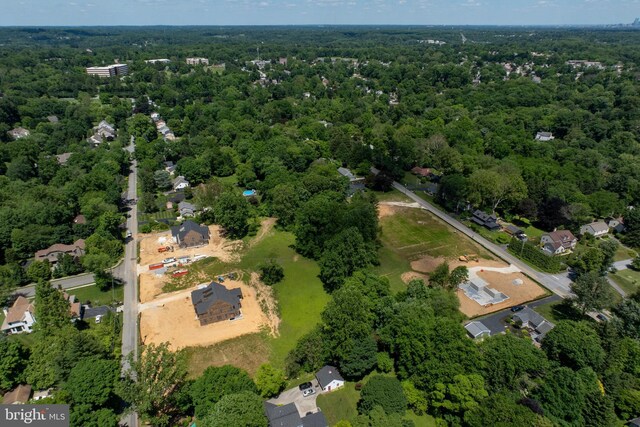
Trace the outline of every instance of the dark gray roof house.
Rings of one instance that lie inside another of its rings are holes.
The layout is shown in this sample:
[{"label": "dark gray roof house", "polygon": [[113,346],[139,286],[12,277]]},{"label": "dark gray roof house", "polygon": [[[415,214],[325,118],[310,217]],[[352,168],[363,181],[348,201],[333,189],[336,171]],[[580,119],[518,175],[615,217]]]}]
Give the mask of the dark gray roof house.
[{"label": "dark gray roof house", "polygon": [[327,365],[324,365],[316,374],[316,378],[319,384],[323,389],[334,381],[345,383],[343,378],[335,367]]},{"label": "dark gray roof house", "polygon": [[181,248],[199,246],[209,244],[210,234],[208,227],[196,223],[190,220],[188,220],[180,225],[171,227],[171,233],[176,242]]},{"label": "dark gray roof house", "polygon": [[480,210],[475,210],[472,215],[471,221],[479,225],[483,226],[492,231],[498,230],[501,228],[499,224],[497,224],[497,218],[494,214],[490,215]]},{"label": "dark gray roof house", "polygon": [[279,406],[268,402],[264,402],[264,410],[269,422],[269,427],[327,427],[328,425],[323,413],[319,411],[302,417],[299,414],[296,406],[293,402],[286,405]]},{"label": "dark gray roof house", "polygon": [[544,337],[555,325],[547,320],[542,316],[529,307],[526,307],[513,315],[513,319],[522,327],[531,329],[536,334],[532,334],[533,339],[538,342],[541,342]]},{"label": "dark gray roof house", "polygon": [[192,303],[201,326],[220,321],[233,319],[241,315],[240,309],[241,307],[240,299],[242,299],[242,292],[240,288],[228,289],[224,286],[216,282],[212,282],[207,286],[196,290],[191,293]]}]

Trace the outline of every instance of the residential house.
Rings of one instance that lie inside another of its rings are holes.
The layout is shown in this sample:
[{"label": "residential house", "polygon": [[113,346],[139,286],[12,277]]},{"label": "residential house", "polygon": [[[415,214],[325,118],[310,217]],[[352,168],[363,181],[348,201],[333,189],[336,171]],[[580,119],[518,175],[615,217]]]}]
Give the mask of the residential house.
[{"label": "residential house", "polygon": [[544,252],[554,255],[565,253],[566,251],[574,249],[577,243],[577,238],[568,230],[558,230],[542,235],[541,238],[541,244]]},{"label": "residential house", "polygon": [[315,375],[318,382],[321,388],[324,392],[328,392],[339,388],[344,386],[345,381],[340,374],[336,368],[332,366],[325,365]]},{"label": "residential house", "polygon": [[174,191],[182,190],[190,186],[189,181],[184,178],[186,177],[182,176],[179,176],[173,180],[172,183]]},{"label": "residential house", "polygon": [[50,389],[36,391],[33,394],[32,400],[34,401],[38,401],[47,398],[51,396],[51,389],[52,391],[51,387]]},{"label": "residential house", "polygon": [[623,217],[618,217],[620,218],[609,218],[607,221],[607,225],[608,225],[610,229],[617,233],[622,233],[626,231],[626,226],[625,228]]},{"label": "residential house", "polygon": [[178,208],[179,212],[182,217],[191,217],[195,216],[197,209],[194,205],[188,202],[184,201],[183,201],[178,204]]},{"label": "residential house", "polygon": [[595,237],[600,237],[606,235],[609,231],[609,227],[607,223],[603,221],[597,221],[581,226],[580,231],[581,235],[589,234]]},{"label": "residential house", "polygon": [[24,296],[18,296],[9,310],[4,309],[5,318],[0,329],[3,332],[13,334],[21,333],[25,332],[30,333],[35,322],[35,316],[34,318],[35,309],[33,304],[29,302]]},{"label": "residential house", "polygon": [[194,291],[191,294],[192,303],[201,326],[207,325],[213,323],[233,319],[241,315],[241,306],[242,292],[240,288],[228,289],[219,283],[211,282],[208,286]]},{"label": "residential house", "polygon": [[87,142],[89,142],[93,148],[96,148],[102,144],[103,140],[103,139],[100,135],[96,134],[95,134],[88,138],[87,137]]},{"label": "residential house", "polygon": [[531,79],[533,83],[538,84],[540,84],[542,81],[542,79],[538,76],[533,75]]},{"label": "residential house", "polygon": [[540,343],[546,334],[556,326],[547,320],[542,316],[529,307],[526,307],[513,315],[512,318],[519,327],[529,329],[531,332],[532,337],[536,342]]},{"label": "residential house", "polygon": [[415,167],[411,169],[411,173],[417,176],[424,177],[428,177],[432,175],[433,174],[431,169],[429,168],[424,168],[416,166],[417,167]]},{"label": "residential house", "polygon": [[504,231],[513,236],[519,238],[519,236],[525,235],[524,231],[514,225],[510,224],[509,224],[504,227]]},{"label": "residential house", "polygon": [[12,390],[6,393],[3,397],[2,404],[24,404],[28,402],[30,398],[32,390],[32,386],[28,385],[21,384]]},{"label": "residential house", "polygon": [[501,227],[497,222],[497,218],[495,214],[490,215],[480,210],[475,210],[471,219],[471,221],[488,229],[492,231],[498,231]]},{"label": "residential house", "polygon": [[77,301],[75,295],[70,295],[63,291],[63,298],[68,301],[70,305],[69,310],[72,320],[75,320],[81,318],[82,312],[81,302]]},{"label": "residential house", "polygon": [[102,120],[98,125],[93,128],[94,134],[100,135],[103,139],[111,140],[115,139],[116,133],[114,126],[106,121],[107,120]]},{"label": "residential house", "polygon": [[150,115],[151,119],[155,122],[158,122],[160,120],[160,116],[159,113],[155,112],[152,112]]},{"label": "residential house", "polygon": [[55,156],[57,160],[57,161],[60,165],[64,165],[66,164],[73,153],[69,152],[65,153],[63,153]]},{"label": "residential house", "polygon": [[365,191],[365,179],[361,177],[356,177],[349,169],[342,167],[338,167],[338,173],[343,176],[349,179],[349,184],[348,195],[352,195],[359,191]]},{"label": "residential house", "polygon": [[175,135],[172,131],[169,131],[163,135],[163,139],[166,141],[174,141],[176,140],[176,136]]},{"label": "residential house", "polygon": [[177,204],[186,199],[184,192],[180,191],[178,192],[168,193],[167,196],[168,201],[169,201],[174,204]]},{"label": "residential house", "polygon": [[472,321],[464,326],[468,333],[471,338],[476,339],[482,338],[490,336],[491,332],[488,327],[479,321]]},{"label": "residential house", "polygon": [[165,161],[164,164],[165,168],[163,169],[166,171],[171,175],[173,175],[176,169],[176,165],[171,161]]},{"label": "residential house", "polygon": [[294,402],[284,405],[279,405],[268,402],[264,402],[264,411],[269,423],[269,427],[328,427],[328,423],[323,413],[319,411],[305,414],[304,416],[301,416]]},{"label": "residential house", "polygon": [[8,134],[15,140],[22,138],[27,137],[30,135],[30,131],[22,127],[18,127],[8,131]]},{"label": "residential house", "polygon": [[48,260],[52,264],[57,264],[58,256],[62,254],[69,254],[75,258],[79,258],[85,254],[85,242],[82,238],[69,245],[63,244],[55,244],[46,249],[35,252],[35,261],[41,261]]},{"label": "residential house", "polygon": [[84,215],[80,214],[76,216],[73,221],[74,224],[86,224],[87,222],[86,218]]},{"label": "residential house", "polygon": [[208,227],[197,224],[190,220],[188,220],[180,225],[171,227],[171,233],[176,243],[182,248],[200,246],[209,244],[210,234]]},{"label": "residential house", "polygon": [[541,131],[542,132],[537,132],[535,139],[535,140],[544,142],[553,140],[554,139],[555,139],[552,133],[551,132],[547,132]]},{"label": "residential house", "polygon": [[57,123],[59,122],[59,118],[58,117],[54,115],[49,115],[51,116],[47,116],[47,120],[51,123]]},{"label": "residential house", "polygon": [[286,66],[288,62],[288,58],[286,57],[280,57],[279,60],[279,64],[282,65]]}]

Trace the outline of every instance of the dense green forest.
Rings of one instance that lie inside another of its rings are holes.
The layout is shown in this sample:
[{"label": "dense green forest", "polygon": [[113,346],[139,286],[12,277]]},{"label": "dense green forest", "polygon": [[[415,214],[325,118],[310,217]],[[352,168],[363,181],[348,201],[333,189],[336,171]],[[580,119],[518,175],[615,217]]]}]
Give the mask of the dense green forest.
[{"label": "dense green forest", "polygon": [[[7,390],[26,379],[39,388],[58,387],[55,403],[71,403],[73,425],[113,426],[125,402],[155,425],[176,425],[194,415],[204,425],[266,425],[259,398],[276,394],[284,385],[284,374],[265,367],[255,381],[237,367],[209,368],[201,377],[188,381],[183,354],[150,345],[133,365],[138,381],[117,378],[118,319],[108,319],[113,328],[81,330],[67,321],[65,304],[45,281],[84,270],[102,272],[122,255],[123,190],[130,159],[123,149],[134,136],[139,170],[139,207],[146,216],[166,212],[171,186],[166,161],[191,184],[184,194],[202,210],[196,219],[221,225],[228,237],[241,238],[256,231],[260,217],[275,216],[279,228],[293,232],[298,254],[318,261],[321,281],[332,297],[317,328],[303,338],[287,358],[286,375],[291,378],[333,362],[348,380],[359,381],[374,370],[390,376],[368,378],[353,426],[408,426],[401,416],[407,408],[436,417],[444,425],[611,426],[640,414],[640,298],[637,294],[614,305],[611,322],[561,321],[537,349],[528,339],[513,335],[492,337],[479,344],[467,339],[453,289],[416,280],[393,296],[388,281],[367,270],[378,263],[379,227],[373,192],[349,196],[349,181],[335,172],[338,166],[348,167],[375,190],[389,190],[392,180],[403,181],[412,166],[429,167],[440,186],[435,200],[449,211],[465,216],[465,208],[480,208],[507,218],[524,217],[546,232],[560,227],[575,231],[594,219],[624,216],[627,232],[620,239],[631,247],[640,247],[640,209],[629,209],[640,204],[640,31],[518,28],[327,27],[239,28],[5,28],[0,33],[0,285],[4,293],[28,282],[38,282],[38,342],[30,347],[0,338],[0,390]],[[34,253],[55,243],[68,243],[86,238],[86,253],[79,262],[60,260],[53,271],[30,261]],[[116,126],[118,138],[95,149],[85,140],[103,118]],[[84,67],[128,63],[129,76],[104,79],[87,75]],[[164,140],[149,116],[157,111],[178,139]],[[603,268],[607,248],[597,247],[602,254],[585,273]],[[186,57],[207,57],[212,65],[186,65]],[[14,140],[8,132],[17,127],[27,128],[31,135]],[[241,197],[241,189],[257,189],[258,198]],[[148,229],[168,227],[155,219],[144,224]],[[553,140],[536,140],[537,132],[552,132]],[[65,165],[55,159],[62,153],[72,153]],[[570,60],[589,60],[595,64],[574,65]],[[372,165],[382,170],[376,177],[369,173]],[[87,224],[73,224],[80,213]],[[170,63],[146,63],[162,57]],[[587,265],[583,255],[575,265]]]}]

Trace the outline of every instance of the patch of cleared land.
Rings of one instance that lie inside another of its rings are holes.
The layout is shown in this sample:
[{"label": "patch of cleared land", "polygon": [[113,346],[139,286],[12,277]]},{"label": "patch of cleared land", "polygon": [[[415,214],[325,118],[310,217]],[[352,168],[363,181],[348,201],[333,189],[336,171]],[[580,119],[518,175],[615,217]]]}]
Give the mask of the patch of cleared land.
[{"label": "patch of cleared land", "polygon": [[[497,269],[509,267],[505,262],[494,259],[482,248],[433,216],[429,213],[410,204],[394,201],[379,203],[379,215],[382,232],[381,239],[384,245],[380,252],[381,264],[377,272],[388,277],[394,290],[401,290],[410,280],[418,278],[428,282],[428,274],[443,262],[447,261],[452,269],[460,265],[464,265],[477,271],[477,275],[488,283],[488,287],[504,293],[510,298],[500,303],[485,307],[472,300],[461,291],[457,291],[463,313],[470,317],[476,317],[536,299],[547,294],[544,289],[520,272],[487,271],[482,268]],[[458,258],[464,255],[475,255],[475,259],[465,262]],[[523,282],[519,285],[513,285],[517,279]]]},{"label": "patch of cleared land", "polygon": [[258,291],[253,287],[239,281],[225,281],[224,285],[229,289],[239,287],[243,293],[241,317],[234,320],[218,322],[202,326],[197,319],[191,299],[191,293],[195,288],[171,293],[139,305],[140,319],[140,334],[143,344],[168,342],[171,349],[175,350],[186,347],[195,346],[205,346],[217,343],[246,334],[259,332],[267,328],[277,327],[277,321],[270,320],[261,308],[256,295]]},{"label": "patch of cleared land", "polygon": [[[210,236],[209,244],[204,246],[192,248],[179,248],[173,241],[170,231],[159,232],[148,234],[142,234],[138,235],[140,248],[139,255],[140,259],[139,264],[139,273],[148,270],[148,265],[152,264],[161,263],[163,259],[170,257],[177,258],[183,256],[191,256],[200,255],[218,258],[224,262],[232,262],[237,256],[235,253],[243,243],[239,241],[230,241],[220,236],[220,227],[215,225],[209,226]],[[158,252],[158,248],[167,246],[173,247],[173,251],[165,252]]]},{"label": "patch of cleared land", "polygon": [[[315,261],[299,256],[292,247],[295,241],[293,234],[275,229],[273,218],[262,221],[262,227],[255,237],[246,239],[246,243],[226,261],[216,258],[209,258],[188,266],[189,274],[176,279],[169,280],[164,285],[165,289],[170,286],[174,289],[190,288],[205,281],[201,277],[213,280],[219,275],[235,272],[239,275],[238,279],[248,284],[255,284],[256,273],[260,264],[272,258],[283,267],[285,275],[284,280],[271,287],[262,285],[253,287],[256,296],[260,299],[267,293],[274,295],[266,300],[271,302],[257,303],[264,312],[278,314],[268,316],[272,321],[271,326],[264,325],[259,333],[250,333],[213,344],[200,343],[186,349],[189,359],[190,371],[191,375],[197,375],[209,366],[234,365],[253,373],[261,363],[269,362],[274,366],[282,368],[287,354],[301,337],[315,327],[320,319],[320,314],[330,298],[318,278],[319,268]],[[277,328],[279,333],[274,336],[266,330]],[[194,319],[195,313],[192,307],[189,314]],[[274,321],[281,320],[280,324],[274,325]],[[170,320],[166,320],[161,325],[168,324]]]}]

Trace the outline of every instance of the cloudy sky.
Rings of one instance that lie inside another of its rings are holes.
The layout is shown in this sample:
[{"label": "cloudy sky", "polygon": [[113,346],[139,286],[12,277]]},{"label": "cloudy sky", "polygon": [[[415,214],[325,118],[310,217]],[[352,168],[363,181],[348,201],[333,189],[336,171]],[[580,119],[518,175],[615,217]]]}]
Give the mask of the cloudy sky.
[{"label": "cloudy sky", "polygon": [[640,0],[0,0],[0,25],[194,25],[363,24],[420,24],[424,25],[469,24],[511,24],[518,25],[597,24],[628,23],[640,15]]}]

